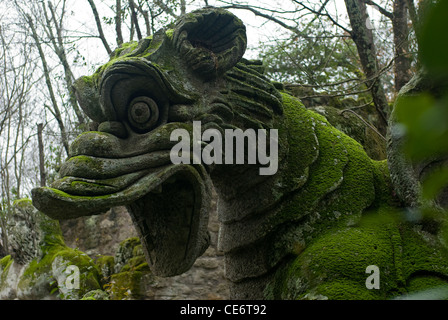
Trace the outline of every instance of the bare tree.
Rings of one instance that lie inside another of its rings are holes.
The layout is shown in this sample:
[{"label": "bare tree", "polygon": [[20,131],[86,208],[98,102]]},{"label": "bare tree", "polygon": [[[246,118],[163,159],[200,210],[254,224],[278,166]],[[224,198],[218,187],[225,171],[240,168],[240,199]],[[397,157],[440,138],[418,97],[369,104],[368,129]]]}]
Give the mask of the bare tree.
[{"label": "bare tree", "polygon": [[47,61],[38,35],[32,18],[29,14],[25,14],[25,18],[27,23],[30,28],[32,33],[31,35],[36,45],[42,65],[46,84],[48,89],[52,106],[45,105],[55,118],[58,124],[61,134],[62,139],[62,143],[66,152],[67,156],[69,155],[69,143],[68,136],[59,106],[55,95],[52,82],[50,76],[50,71],[48,67]]},{"label": "bare tree", "polygon": [[40,182],[40,186],[42,187],[46,186],[45,162],[44,158],[44,154],[43,133],[43,125],[44,124],[40,123],[37,125],[38,135],[38,140],[39,158],[39,162]]},{"label": "bare tree", "polygon": [[35,65],[32,60],[26,33],[23,36],[14,32],[6,32],[2,25],[0,25],[0,144],[0,218],[1,240],[3,251],[8,252],[8,221],[11,215],[11,206],[14,199],[22,196],[21,190],[25,160],[25,153],[29,139],[25,133],[26,116],[30,114],[26,110],[33,84],[33,75],[35,71]]},{"label": "bare tree", "polygon": [[[86,125],[86,120],[84,115],[77,102],[72,86],[75,79],[68,60],[64,43],[63,28],[63,21],[65,13],[66,0],[62,1],[62,8],[60,17],[58,17],[51,2],[48,2],[48,6],[50,11],[50,15],[48,14],[46,5],[43,1],[41,4],[45,19],[44,28],[51,42],[52,47],[63,67],[65,77],[64,77],[67,89],[69,93],[69,102],[77,117],[79,126]],[[53,29],[55,30],[56,35],[54,34]]]}]

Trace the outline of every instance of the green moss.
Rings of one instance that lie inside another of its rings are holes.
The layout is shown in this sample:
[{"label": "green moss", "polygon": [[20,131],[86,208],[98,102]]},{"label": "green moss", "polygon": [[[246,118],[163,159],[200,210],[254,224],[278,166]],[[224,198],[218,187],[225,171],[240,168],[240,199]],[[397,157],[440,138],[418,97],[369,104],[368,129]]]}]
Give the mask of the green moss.
[{"label": "green moss", "polygon": [[114,262],[114,257],[112,256],[104,255],[100,255],[96,260],[96,264],[97,264],[99,268],[101,268],[106,265],[109,266],[113,266]]},{"label": "green moss", "polygon": [[416,293],[423,292],[429,289],[433,289],[442,287],[442,286],[446,288],[447,283],[445,279],[443,279],[440,277],[432,275],[421,275],[423,276],[412,278],[410,279],[408,283],[408,292],[411,293]]},{"label": "green moss", "polygon": [[[382,298],[376,291],[368,290],[364,287],[360,286],[358,282],[348,279],[343,279],[341,280],[336,280],[327,282],[318,286],[315,291],[319,292],[319,296],[327,298],[330,297],[334,300],[352,300],[354,296],[356,300],[378,300]],[[302,299],[309,299],[310,293],[307,294],[300,298]]]},{"label": "green moss", "polygon": [[102,161],[88,156],[80,155],[70,158],[69,162],[73,162],[73,166],[78,167],[76,168],[91,169],[93,168],[99,172],[103,171]]},{"label": "green moss", "polygon": [[[82,200],[101,199],[108,199],[114,195],[108,194],[108,195],[88,196],[82,196],[72,195],[54,188],[45,187],[47,188],[45,189],[50,189],[55,195],[61,198],[70,198],[75,201],[78,200]],[[63,208],[60,209],[63,210]]]},{"label": "green moss", "polygon": [[98,268],[86,254],[78,250],[72,249],[65,246],[61,246],[57,245],[47,249],[46,252],[40,260],[36,259],[32,260],[22,275],[19,281],[18,286],[21,290],[25,291],[29,288],[33,288],[43,281],[49,282],[48,293],[52,292],[56,295],[58,290],[52,290],[60,286],[65,286],[65,283],[57,283],[53,280],[52,265],[56,258],[60,257],[62,262],[67,264],[67,266],[74,265],[78,267],[80,272],[80,288],[78,293],[82,296],[85,293],[91,290],[101,288],[100,281],[100,272]]},{"label": "green moss", "polygon": [[288,175],[284,177],[282,183],[286,190],[294,190],[300,188],[306,181],[308,177],[308,168],[316,159],[318,155],[318,142],[316,136],[312,127],[312,123],[310,117],[306,116],[305,109],[302,103],[298,100],[286,94],[283,94],[283,101],[285,118],[285,122],[279,129],[279,135],[287,135],[289,147],[287,158],[288,164]]},{"label": "green moss", "polygon": [[144,256],[137,256],[130,259],[129,258],[128,264],[124,265],[121,270],[122,272],[131,271],[150,271],[150,269],[146,261]]},{"label": "green moss", "polygon": [[113,256],[101,256],[96,259],[95,263],[98,267],[100,271],[101,275],[101,283],[104,284],[110,282],[110,277],[114,272],[114,267],[115,265]]},{"label": "green moss", "polygon": [[32,204],[32,203],[31,199],[25,198],[20,199],[14,200],[13,205],[15,207],[22,208],[26,208]]},{"label": "green moss", "polygon": [[[332,300],[343,299],[388,299],[397,297],[407,293],[416,292],[447,284],[448,268],[448,254],[446,249],[439,243],[435,237],[423,232],[419,231],[417,227],[404,220],[401,211],[384,208],[365,214],[358,224],[351,227],[340,228],[328,231],[315,239],[299,256],[287,263],[277,271],[273,284],[267,288],[266,293],[269,297],[277,299],[308,299],[312,297],[324,297]],[[368,276],[365,272],[368,265],[376,265],[380,271],[380,289],[367,289],[365,283]]]},{"label": "green moss", "polygon": [[[279,268],[273,282],[266,287],[266,297],[278,299],[308,299],[312,298],[347,299],[386,299],[409,291],[408,282],[419,283],[415,278],[427,273],[436,274],[438,279],[443,279],[448,275],[446,249],[436,245],[438,241],[418,231],[403,219],[403,214],[396,209],[399,205],[394,197],[386,161],[375,161],[368,157],[361,144],[331,126],[325,118],[304,108],[300,102],[285,94],[283,97],[286,121],[281,130],[287,131],[289,152],[286,166],[283,170],[283,186],[296,191],[285,199],[283,207],[265,224],[282,225],[279,238],[271,242],[281,244],[267,249],[270,257],[274,262],[286,252],[297,256]],[[364,284],[368,276],[365,272],[368,265],[376,265],[380,268],[381,290],[368,290]]]},{"label": "green moss", "polygon": [[116,58],[120,56],[124,55],[133,51],[138,47],[138,41],[130,41],[132,42],[127,42],[122,44],[116,49],[114,51],[111,56],[111,58]]},{"label": "green moss", "polygon": [[12,261],[11,255],[8,255],[0,259],[0,271],[4,271],[5,269],[9,267],[13,260]]},{"label": "green moss", "polygon": [[122,241],[119,245],[116,256],[119,261],[115,263],[121,263],[125,264],[121,267],[120,272],[134,271],[138,270],[145,271],[150,271],[144,255],[140,239],[137,237],[132,237]]},{"label": "green moss", "polygon": [[83,76],[80,78],[86,86],[92,86],[94,85],[93,78],[92,76]]},{"label": "green moss", "polygon": [[123,252],[123,255],[128,256],[126,261],[127,263],[121,268],[120,272],[137,271],[145,271],[150,272],[150,269],[146,261],[142,246],[139,238],[134,237],[125,240],[121,242],[119,250]]},{"label": "green moss", "polygon": [[[278,298],[299,299],[303,298],[310,293],[326,296],[330,299],[384,299],[394,292],[401,290],[396,268],[394,256],[396,245],[391,241],[390,234],[393,225],[381,223],[367,223],[357,227],[347,228],[328,232],[315,241],[283,271],[279,273],[278,284],[274,291],[274,296]],[[381,283],[380,290],[370,290],[366,288],[365,282],[368,275],[364,272],[369,265],[379,266]]]},{"label": "green moss", "polygon": [[134,248],[139,245],[141,245],[140,239],[137,237],[132,237],[124,240],[120,243],[120,247],[129,247]]},{"label": "green moss", "polygon": [[174,29],[167,29],[165,33],[168,38],[168,39],[173,40],[174,33]]},{"label": "green moss", "polygon": [[[76,151],[80,148],[86,147],[82,144],[84,144],[86,140],[93,141],[91,142],[95,142],[100,139],[102,139],[100,141],[104,144],[108,143],[110,141],[111,137],[109,133],[98,131],[89,131],[79,134],[77,137],[72,143],[70,146],[70,149]],[[107,152],[108,151],[113,147],[109,145],[105,146],[99,146],[102,148]]]},{"label": "green moss", "polygon": [[376,197],[375,175],[379,173],[374,163],[366,154],[361,145],[354,140],[332,127],[325,118],[308,110],[297,100],[286,94],[283,96],[287,126],[282,130],[287,130],[289,147],[287,170],[284,170],[283,184],[286,189],[293,190],[298,189],[297,193],[284,206],[281,213],[275,216],[276,221],[270,221],[271,224],[294,220],[308,215],[318,210],[321,217],[322,223],[315,231],[326,229],[342,216],[358,215],[365,209],[372,204]]},{"label": "green moss", "polygon": [[6,279],[7,279],[10,267],[12,264],[14,260],[11,257],[11,255],[8,255],[0,259],[0,288],[4,285],[6,284]]},{"label": "green moss", "polygon": [[325,117],[334,127],[360,143],[371,158],[377,160],[382,160],[386,159],[386,146],[385,140],[356,116],[352,113],[348,112],[341,114],[341,110],[333,107],[325,106],[320,106],[309,109]]},{"label": "green moss", "polygon": [[107,290],[112,300],[127,300],[131,299],[135,300],[143,298],[145,294],[144,289],[142,285],[143,281],[143,277],[148,273],[140,271],[133,271],[131,272],[123,272],[111,275],[111,282]]},{"label": "green moss", "polygon": [[410,290],[420,290],[431,287],[431,281],[425,284],[423,280],[428,276],[442,280],[446,283],[448,272],[448,254],[446,248],[442,246],[436,237],[426,232],[421,231],[416,227],[412,228],[402,228],[400,232],[403,239],[402,244],[402,255],[401,255],[403,270],[403,277],[409,282]]},{"label": "green moss", "polygon": [[98,290],[93,290],[88,292],[83,296],[81,300],[109,300],[109,296],[108,295],[105,291],[97,289]]}]

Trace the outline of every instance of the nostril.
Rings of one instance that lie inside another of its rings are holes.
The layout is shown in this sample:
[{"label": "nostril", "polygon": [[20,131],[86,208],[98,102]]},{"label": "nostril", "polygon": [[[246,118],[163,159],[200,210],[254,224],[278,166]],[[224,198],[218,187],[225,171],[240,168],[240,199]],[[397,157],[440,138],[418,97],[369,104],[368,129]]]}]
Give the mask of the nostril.
[{"label": "nostril", "polygon": [[98,131],[103,132],[109,133],[116,136],[116,137],[121,138],[123,139],[127,137],[128,133],[126,129],[122,123],[120,122],[112,121],[108,121],[106,122],[102,122],[98,127]]}]

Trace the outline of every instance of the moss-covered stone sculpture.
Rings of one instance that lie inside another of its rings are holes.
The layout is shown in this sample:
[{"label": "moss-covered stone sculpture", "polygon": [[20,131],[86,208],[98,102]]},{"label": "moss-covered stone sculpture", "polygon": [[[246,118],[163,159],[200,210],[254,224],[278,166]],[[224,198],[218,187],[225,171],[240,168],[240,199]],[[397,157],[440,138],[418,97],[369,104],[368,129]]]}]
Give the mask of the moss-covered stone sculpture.
[{"label": "moss-covered stone sculpture", "polygon": [[[184,15],[172,29],[164,29],[139,42],[124,45],[113,53],[109,61],[91,76],[79,78],[75,85],[78,100],[86,114],[98,124],[98,131],[82,133],[71,145],[71,157],[61,168],[60,177],[51,188],[33,189],[33,204],[55,220],[102,213],[112,206],[127,205],[139,233],[148,264],[155,275],[170,276],[186,272],[208,246],[207,222],[212,188],[216,189],[219,198],[218,211],[221,224],[219,246],[226,256],[226,274],[232,285],[231,298],[274,299],[384,299],[445,282],[448,275],[448,256],[438,237],[438,232],[406,219],[394,194],[386,161],[375,161],[368,157],[362,145],[335,128],[323,116],[305,108],[299,100],[278,89],[259,72],[260,64],[242,59],[246,45],[245,26],[238,18],[223,9],[207,8]],[[199,164],[172,164],[169,153],[177,142],[169,139],[174,129],[184,129],[192,135],[192,121],[201,121],[202,129],[278,129],[278,172],[273,175],[259,175],[259,165]],[[372,265],[377,266],[380,273],[380,289],[368,289],[366,269]]]},{"label": "moss-covered stone sculpture", "polygon": [[114,257],[114,271],[110,276],[108,283],[105,285],[105,289],[111,300],[139,300],[148,298],[152,298],[150,286],[155,282],[154,277],[151,272],[146,261],[142,246],[139,238],[130,238],[121,242]]},{"label": "moss-covered stone sculpture", "polygon": [[[24,199],[14,203],[10,235],[11,246],[13,253],[0,260],[0,299],[18,299],[22,300],[51,299],[80,299],[85,294],[93,290],[97,290],[101,288],[100,272],[94,261],[81,251],[67,247],[64,242],[58,221],[51,219],[34,208],[30,200]],[[79,282],[75,285],[74,274],[68,267],[75,266],[79,272],[78,276]],[[73,280],[69,276],[73,276]]]}]

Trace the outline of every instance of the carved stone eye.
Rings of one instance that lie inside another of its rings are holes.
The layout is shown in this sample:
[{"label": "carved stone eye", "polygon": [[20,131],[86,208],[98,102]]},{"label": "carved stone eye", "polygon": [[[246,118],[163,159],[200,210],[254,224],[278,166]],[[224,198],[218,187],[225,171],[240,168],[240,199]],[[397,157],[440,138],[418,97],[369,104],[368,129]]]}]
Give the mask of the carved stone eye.
[{"label": "carved stone eye", "polygon": [[159,117],[159,109],[157,103],[149,97],[142,96],[134,99],[130,104],[128,110],[128,119],[130,123],[133,127],[139,131],[148,130],[155,126],[157,124]]}]

